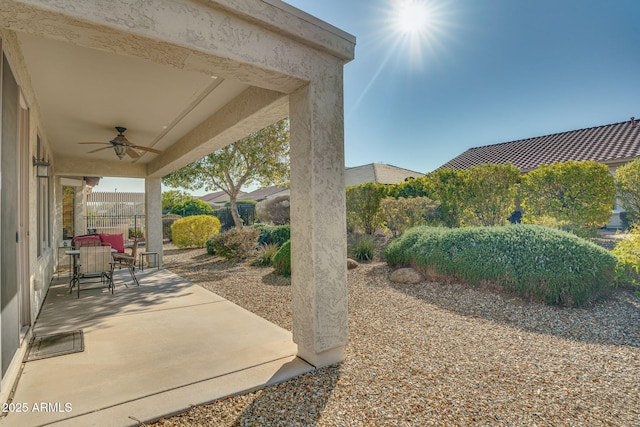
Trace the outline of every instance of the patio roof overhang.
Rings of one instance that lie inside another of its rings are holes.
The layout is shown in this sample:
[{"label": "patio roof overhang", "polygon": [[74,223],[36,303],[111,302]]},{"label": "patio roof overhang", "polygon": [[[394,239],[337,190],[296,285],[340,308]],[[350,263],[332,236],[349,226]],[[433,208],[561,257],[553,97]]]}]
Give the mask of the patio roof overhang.
[{"label": "patio roof overhang", "polygon": [[[158,253],[162,263],[161,177],[288,115],[291,121],[291,210],[293,336],[300,357],[317,367],[342,361],[348,336],[344,172],[343,66],[354,57],[355,38],[278,0],[156,0],[149,2],[118,0],[3,0],[0,9],[0,41],[21,96],[21,111],[28,111],[29,125],[26,138],[30,155],[40,141],[47,161],[51,162],[54,189],[50,212],[59,215],[60,200],[55,200],[63,179],[107,176],[145,178],[147,248]],[[119,159],[111,148],[94,153],[78,142],[108,142],[116,136],[115,126],[127,127],[126,136],[132,143],[161,150],[161,154],[145,153],[136,159]],[[51,249],[60,238],[55,236],[40,260],[32,254],[30,273],[51,268]],[[35,177],[24,183],[30,202],[35,206]],[[31,247],[37,247],[35,232],[30,238]],[[38,229],[32,214],[30,228]]]},{"label": "patio roof overhang", "polygon": [[[22,88],[29,106],[37,105],[41,116],[40,136],[49,144],[54,162],[52,170],[58,176],[80,176],[160,177],[288,115],[289,111],[288,95],[311,80],[314,66],[326,61],[343,63],[352,59],[355,38],[278,0],[236,2],[159,0],[152,2],[53,1],[19,0],[4,1],[0,13],[0,25],[3,42],[15,44],[25,58],[11,58],[28,72],[32,85]],[[143,153],[139,159],[118,159],[112,149],[88,154],[98,146],[77,144],[84,141],[107,142],[116,136],[115,126],[127,126],[126,136],[132,143],[161,150],[162,154]]]}]

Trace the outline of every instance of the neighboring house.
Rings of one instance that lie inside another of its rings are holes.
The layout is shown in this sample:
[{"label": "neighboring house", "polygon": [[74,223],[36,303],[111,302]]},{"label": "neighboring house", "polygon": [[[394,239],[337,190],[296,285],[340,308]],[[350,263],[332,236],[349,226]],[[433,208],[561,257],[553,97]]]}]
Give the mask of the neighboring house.
[{"label": "neighboring house", "polygon": [[[197,198],[205,202],[215,209],[224,206],[230,199],[227,193],[223,191],[216,191],[218,192],[209,193],[203,196]],[[247,193],[240,192],[240,197]]]},{"label": "neighboring house", "polygon": [[632,117],[629,121],[531,138],[472,148],[464,152],[438,168],[465,169],[485,163],[503,164],[509,162],[516,166],[524,173],[537,168],[543,164],[549,164],[574,160],[579,161],[593,160],[606,165],[613,170],[618,167],[640,157],[640,124]]},{"label": "neighboring house", "polygon": [[[252,191],[248,193],[241,191],[237,198],[238,201],[252,200],[253,201],[259,202],[269,198],[284,195],[289,195],[290,193],[289,188],[273,186]],[[230,200],[228,195],[223,191],[217,191],[219,192],[210,193],[197,198],[211,205],[214,209],[216,208],[223,207]]]},{"label": "neighboring house", "polygon": [[[537,168],[543,164],[549,164],[574,160],[579,161],[594,160],[607,166],[613,175],[617,167],[621,166],[640,157],[640,124],[632,117],[629,121],[531,138],[497,144],[471,148],[438,168],[465,169],[485,163],[503,164],[509,162],[516,166],[524,173]],[[615,227],[620,227],[619,209],[616,204],[614,208],[614,214],[608,226]]]},{"label": "neighboring house", "polygon": [[244,194],[237,200],[252,200],[258,202],[268,199],[280,196],[290,195],[290,191],[289,188],[283,187],[273,186],[265,188],[256,190],[249,193]]},{"label": "neighboring house", "polygon": [[365,165],[353,167],[347,167],[345,171],[345,186],[352,186],[368,182],[387,184],[397,184],[411,178],[417,178],[425,175],[418,172],[381,163],[373,163]]}]

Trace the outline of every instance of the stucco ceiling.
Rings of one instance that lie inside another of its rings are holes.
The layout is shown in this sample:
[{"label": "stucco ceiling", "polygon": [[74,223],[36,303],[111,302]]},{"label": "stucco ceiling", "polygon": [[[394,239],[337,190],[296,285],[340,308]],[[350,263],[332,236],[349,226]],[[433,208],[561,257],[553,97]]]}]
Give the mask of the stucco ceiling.
[{"label": "stucco ceiling", "polygon": [[[115,125],[128,128],[125,134],[131,143],[164,150],[249,87],[247,85],[198,72],[181,70],[142,59],[105,52],[19,32],[18,36],[40,110],[44,135],[51,144],[54,158],[66,156],[81,157],[88,156],[92,159],[118,160],[114,151],[110,149],[91,154],[86,153],[101,145],[79,145],[78,142],[108,142],[116,136]],[[137,161],[128,156],[120,162],[148,163],[158,155],[141,152],[142,156]]]}]

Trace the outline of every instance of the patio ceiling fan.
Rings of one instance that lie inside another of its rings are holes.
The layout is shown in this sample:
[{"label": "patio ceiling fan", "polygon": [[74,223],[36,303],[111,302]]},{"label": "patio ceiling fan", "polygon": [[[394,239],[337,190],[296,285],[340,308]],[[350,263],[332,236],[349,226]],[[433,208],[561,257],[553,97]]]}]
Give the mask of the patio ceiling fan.
[{"label": "patio ceiling fan", "polygon": [[137,150],[160,154],[160,150],[155,149],[148,147],[133,144],[124,136],[124,132],[128,129],[124,127],[117,126],[114,128],[118,131],[118,135],[115,138],[108,142],[81,142],[78,144],[95,144],[108,145],[108,147],[99,148],[88,152],[89,153],[93,153],[110,148],[114,148],[115,152],[119,159],[123,159],[126,154],[135,159],[139,158],[141,155]]}]

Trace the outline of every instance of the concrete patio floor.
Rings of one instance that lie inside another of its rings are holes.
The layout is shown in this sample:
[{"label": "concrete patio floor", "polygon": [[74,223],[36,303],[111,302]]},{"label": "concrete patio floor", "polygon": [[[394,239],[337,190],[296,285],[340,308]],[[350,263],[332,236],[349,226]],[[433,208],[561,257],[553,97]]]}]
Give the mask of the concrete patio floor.
[{"label": "concrete patio floor", "polygon": [[[12,400],[16,404],[27,404],[27,413],[10,413],[0,420],[0,425],[25,426],[48,425],[116,426],[137,425],[230,395],[245,392],[289,379],[315,368],[295,356],[297,348],[292,339],[291,333],[199,286],[193,284],[166,270],[147,269],[136,272],[141,286],[133,286],[128,272],[124,269],[117,272],[115,293],[111,295],[106,289],[82,291],[80,298],[68,293],[68,279],[62,277],[52,284],[34,328],[35,336],[82,329],[84,334],[85,351],[25,363]],[[33,405],[49,404],[49,411],[34,411]]]}]

